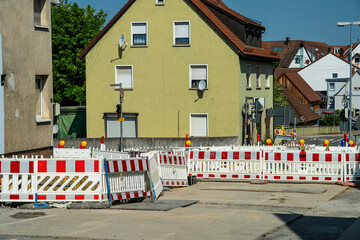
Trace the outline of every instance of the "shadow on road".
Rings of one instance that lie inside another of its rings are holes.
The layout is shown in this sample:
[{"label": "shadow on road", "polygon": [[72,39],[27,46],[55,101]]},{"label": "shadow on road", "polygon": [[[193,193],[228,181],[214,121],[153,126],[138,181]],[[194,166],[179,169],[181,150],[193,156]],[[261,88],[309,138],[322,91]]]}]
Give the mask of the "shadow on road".
[{"label": "shadow on road", "polygon": [[[322,239],[326,240],[331,239],[336,239],[357,219],[355,218],[331,217],[305,216],[291,222],[284,227],[276,231],[265,236],[260,239],[302,239],[307,240],[312,239],[317,240]],[[279,218],[285,222],[289,214],[274,214]],[[354,235],[353,239],[357,239]]]}]

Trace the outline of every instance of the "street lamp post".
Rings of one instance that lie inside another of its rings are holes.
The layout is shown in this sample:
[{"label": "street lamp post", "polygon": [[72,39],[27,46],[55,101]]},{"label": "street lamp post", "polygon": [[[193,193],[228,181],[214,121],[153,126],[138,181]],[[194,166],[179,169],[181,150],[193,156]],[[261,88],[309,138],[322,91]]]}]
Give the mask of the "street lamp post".
[{"label": "street lamp post", "polygon": [[360,25],[360,21],[356,21],[358,22],[338,22],[337,25],[339,27],[343,27],[349,25],[350,27],[350,53],[349,57],[350,69],[350,76],[349,80],[350,84],[349,86],[350,90],[349,95],[349,139],[352,139],[352,90],[353,92],[352,85],[352,25]]}]

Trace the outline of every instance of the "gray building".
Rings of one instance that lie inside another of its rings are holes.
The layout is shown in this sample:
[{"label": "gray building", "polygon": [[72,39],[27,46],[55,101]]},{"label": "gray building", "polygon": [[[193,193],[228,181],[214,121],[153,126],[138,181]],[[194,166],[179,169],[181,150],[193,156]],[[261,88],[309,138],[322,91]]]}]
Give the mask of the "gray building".
[{"label": "gray building", "polygon": [[39,154],[50,155],[52,148],[52,116],[53,102],[52,54],[51,39],[51,5],[56,1],[50,0],[0,0],[0,71],[1,75],[0,98],[0,154],[10,155],[15,154],[22,155]]},{"label": "gray building", "polygon": [[[346,95],[346,101],[349,101],[349,78],[332,78],[330,79],[326,79],[327,85],[327,108],[329,109],[340,110],[344,109],[344,101]],[[352,78],[352,85],[353,89],[352,94],[352,104],[354,109],[360,109],[360,74],[357,70]]]}]

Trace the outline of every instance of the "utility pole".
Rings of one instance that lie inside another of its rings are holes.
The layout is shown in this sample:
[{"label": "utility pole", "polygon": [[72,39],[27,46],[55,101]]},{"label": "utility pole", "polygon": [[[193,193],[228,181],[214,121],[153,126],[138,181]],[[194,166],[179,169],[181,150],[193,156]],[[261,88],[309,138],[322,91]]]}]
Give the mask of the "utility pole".
[{"label": "utility pole", "polygon": [[120,103],[116,105],[117,121],[121,122],[120,123],[120,141],[118,150],[121,152],[123,151],[123,121],[125,121],[125,119],[123,117],[122,105],[124,96],[124,91],[122,87],[122,83],[118,83],[120,84],[110,84],[111,87],[119,87],[120,93]]}]

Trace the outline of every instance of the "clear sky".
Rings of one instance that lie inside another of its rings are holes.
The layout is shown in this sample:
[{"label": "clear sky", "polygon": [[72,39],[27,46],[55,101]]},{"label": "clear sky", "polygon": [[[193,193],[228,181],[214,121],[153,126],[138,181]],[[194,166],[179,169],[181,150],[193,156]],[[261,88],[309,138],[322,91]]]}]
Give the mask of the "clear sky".
[{"label": "clear sky", "polygon": [[[259,0],[222,0],[228,6],[246,17],[261,21],[262,25],[266,27],[266,31],[263,36],[263,40],[284,40],[288,36],[294,40],[305,40],[321,42],[325,42],[331,45],[348,45],[350,41],[350,32],[349,27],[340,28],[335,25],[339,21],[360,21],[360,0]],[[69,2],[77,2],[82,8],[89,4],[97,10],[102,9],[108,13],[107,21],[111,20],[128,0],[69,0]],[[360,41],[360,26],[353,26],[353,32],[352,36],[353,42]],[[150,2],[156,0],[146,0]],[[170,2],[176,0],[166,0]]]}]

